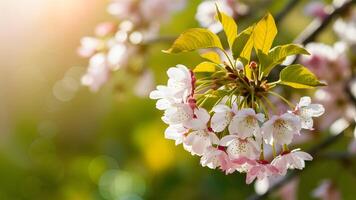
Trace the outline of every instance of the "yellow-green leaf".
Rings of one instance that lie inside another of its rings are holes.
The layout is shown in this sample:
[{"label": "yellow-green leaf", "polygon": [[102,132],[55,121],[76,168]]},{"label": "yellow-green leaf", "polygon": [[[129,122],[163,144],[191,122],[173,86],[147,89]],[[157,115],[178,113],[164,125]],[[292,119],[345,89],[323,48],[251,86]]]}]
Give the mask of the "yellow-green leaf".
[{"label": "yellow-green leaf", "polygon": [[246,76],[250,79],[252,78],[252,74],[251,70],[248,65],[249,65],[251,55],[253,47],[253,40],[252,36],[254,28],[253,26],[250,26],[239,34],[235,40],[232,49],[232,51],[234,59],[237,59],[243,63]]},{"label": "yellow-green leaf", "polygon": [[239,34],[235,40],[232,47],[232,52],[234,59],[236,59],[240,57],[243,57],[248,60],[250,59],[250,57],[253,45],[253,41],[251,35],[253,31],[253,27],[251,26],[250,26]]},{"label": "yellow-green leaf", "polygon": [[199,64],[194,68],[194,70],[192,71],[197,72],[215,72],[216,70],[216,64],[209,62],[203,62]]},{"label": "yellow-green leaf", "polygon": [[254,47],[256,51],[260,50],[264,53],[267,54],[271,47],[275,37],[277,33],[277,30],[275,22],[273,16],[269,13],[263,17],[256,25],[253,32]]},{"label": "yellow-green leaf", "polygon": [[280,79],[279,84],[287,85],[294,88],[301,89],[308,89],[313,88],[317,86],[325,86],[326,84],[319,81],[317,77],[310,71],[305,67],[301,65],[297,64],[293,65],[291,65],[283,69],[280,74]]},{"label": "yellow-green leaf", "polygon": [[270,50],[267,57],[260,50],[258,53],[259,60],[261,64],[261,72],[262,70],[264,76],[267,76],[274,67],[282,63],[288,56],[300,54],[304,54],[309,55],[309,52],[302,47],[295,44],[286,44],[288,45],[283,45],[277,46]]},{"label": "yellow-green leaf", "polygon": [[219,64],[223,62],[221,60],[219,54],[215,53],[217,52],[210,51],[208,52],[207,52],[200,54],[201,57],[214,63]]},{"label": "yellow-green leaf", "polygon": [[253,46],[253,40],[252,35],[254,27],[250,26],[239,34],[235,40],[232,48],[232,52],[234,59],[237,59],[242,62],[245,67],[244,66],[246,76],[250,79],[252,78],[252,74],[250,68],[248,67],[250,60],[252,50]]},{"label": "yellow-green leaf", "polygon": [[162,52],[169,53],[176,53],[192,51],[198,49],[214,48],[218,48],[223,49],[222,45],[218,36],[210,31],[206,29],[198,28],[192,28],[184,32],[177,38],[173,44],[170,49],[164,51]]},{"label": "yellow-green leaf", "polygon": [[219,11],[218,6],[217,9],[217,16],[219,20],[223,27],[223,29],[227,38],[230,48],[232,48],[235,39],[236,39],[238,31],[238,27],[236,23],[232,17],[224,13]]}]

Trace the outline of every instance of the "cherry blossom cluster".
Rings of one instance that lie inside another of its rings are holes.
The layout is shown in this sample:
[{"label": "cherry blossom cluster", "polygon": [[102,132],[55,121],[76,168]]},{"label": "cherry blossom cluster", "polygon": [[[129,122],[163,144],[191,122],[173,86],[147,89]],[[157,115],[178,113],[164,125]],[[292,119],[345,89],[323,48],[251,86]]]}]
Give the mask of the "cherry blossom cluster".
[{"label": "cherry blossom cluster", "polygon": [[[303,169],[306,161],[312,160],[312,156],[298,149],[289,150],[288,146],[296,136],[300,135],[302,129],[313,130],[313,118],[321,116],[324,112],[323,105],[311,103],[310,97],[302,97],[297,105],[286,113],[270,116],[267,110],[249,103],[250,99],[249,95],[244,96],[236,95],[237,88],[233,88],[233,92],[221,96],[220,100],[214,102],[214,106],[207,106],[203,97],[207,94],[212,95],[211,89],[221,93],[228,88],[224,85],[216,86],[217,80],[209,86],[207,78],[198,79],[198,75],[182,64],[168,69],[167,73],[169,78],[166,85],[160,85],[150,94],[150,98],[157,100],[156,108],[165,112],[162,119],[168,126],[165,132],[165,137],[175,141],[176,145],[182,144],[185,149],[193,155],[201,156],[200,165],[214,169],[219,168],[227,174],[235,172],[246,173],[246,183],[250,184],[255,179],[261,180],[267,177],[285,175],[288,169]],[[267,160],[264,149],[268,146],[273,149],[273,158]]]},{"label": "cherry blossom cluster", "polygon": [[353,118],[355,112],[351,112],[356,109],[349,101],[349,97],[342,88],[347,88],[347,82],[351,77],[351,67],[349,59],[347,55],[347,46],[342,42],[337,42],[332,46],[321,43],[310,43],[306,45],[306,49],[310,52],[311,56],[301,56],[299,62],[306,66],[323,80],[334,83],[326,88],[320,88],[316,90],[315,96],[316,100],[324,105],[329,114],[324,116],[317,125],[318,130],[325,130],[330,127],[331,124],[341,117],[344,116],[349,119]]},{"label": "cherry blossom cluster", "polygon": [[107,22],[99,24],[95,30],[95,36],[82,38],[81,45],[78,50],[79,55],[89,59],[89,64],[87,72],[82,78],[82,84],[88,86],[93,91],[99,90],[103,84],[107,82],[111,72],[115,71],[121,68],[128,66],[131,62],[130,57],[142,55],[144,50],[143,45],[147,41],[153,40],[157,37],[161,23],[169,19],[170,14],[183,8],[185,4],[185,0],[176,0],[172,1],[160,0],[112,0],[108,7],[108,12],[117,18],[117,22]]}]

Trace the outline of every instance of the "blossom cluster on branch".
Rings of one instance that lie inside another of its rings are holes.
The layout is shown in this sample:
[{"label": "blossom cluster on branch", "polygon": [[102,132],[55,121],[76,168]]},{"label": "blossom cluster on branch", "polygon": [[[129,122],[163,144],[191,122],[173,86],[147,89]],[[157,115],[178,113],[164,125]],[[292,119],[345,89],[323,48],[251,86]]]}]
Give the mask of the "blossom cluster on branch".
[{"label": "blossom cluster on branch", "polygon": [[[230,50],[226,51],[219,37],[207,29],[197,28],[190,29],[181,34],[166,53],[177,53],[191,51],[199,49],[211,49],[200,54],[205,60],[192,70],[183,65],[179,65],[169,68],[167,72],[169,78],[167,84],[158,86],[156,90],[151,92],[150,98],[157,100],[156,108],[165,111],[162,120],[169,125],[165,132],[165,138],[175,140],[176,145],[180,144],[193,155],[201,156],[200,164],[213,169],[218,168],[229,174],[236,171],[247,174],[245,183],[249,184],[256,178],[260,180],[266,177],[285,175],[288,169],[304,169],[305,161],[312,160],[311,155],[298,149],[289,150],[289,146],[292,142],[294,137],[301,134],[302,129],[313,130],[313,118],[321,116],[324,112],[324,106],[311,103],[310,97],[302,97],[296,106],[279,94],[271,90],[278,85],[283,85],[298,89],[306,89],[325,85],[310,71],[302,65],[289,65],[281,71],[279,80],[271,82],[269,78],[269,73],[289,56],[299,54],[309,54],[305,49],[297,45],[289,44],[278,46],[271,49],[272,44],[277,32],[273,17],[269,13],[256,24],[238,33],[238,28],[233,18],[217,9],[216,18],[223,28],[227,39],[226,43]],[[285,102],[290,108],[289,112],[281,113],[269,99],[269,95],[276,96]],[[265,149],[268,145],[273,149],[273,158],[269,159],[265,156]],[[253,52],[257,57],[252,57]]]},{"label": "blossom cluster on branch", "polygon": [[[172,1],[160,0],[112,0],[108,7],[108,12],[116,18],[117,22],[107,22],[99,24],[96,28],[94,37],[83,37],[78,52],[82,57],[89,58],[89,64],[87,72],[82,78],[82,84],[88,86],[93,91],[99,90],[104,83],[106,83],[111,73],[123,68],[129,68],[130,64],[137,62],[144,55],[145,51],[144,45],[146,41],[156,38],[159,32],[160,24],[169,19],[171,13],[182,9],[185,4],[185,0],[176,0]],[[145,73],[145,70],[140,71]]]}]

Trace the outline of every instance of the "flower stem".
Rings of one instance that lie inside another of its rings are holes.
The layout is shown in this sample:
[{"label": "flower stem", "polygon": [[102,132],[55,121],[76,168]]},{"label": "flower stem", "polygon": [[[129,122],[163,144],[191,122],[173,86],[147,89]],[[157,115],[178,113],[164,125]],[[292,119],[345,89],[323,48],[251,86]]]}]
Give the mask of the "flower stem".
[{"label": "flower stem", "polygon": [[276,153],[275,144],[273,141],[272,147],[273,157],[275,158],[276,157]]},{"label": "flower stem", "polygon": [[268,93],[273,95],[279,98],[283,101],[292,109],[296,108],[294,107],[296,106],[289,101],[277,93],[273,92],[274,91],[269,91]]},{"label": "flower stem", "polygon": [[261,151],[260,156],[260,160],[264,160],[264,146],[262,141],[261,146]]},{"label": "flower stem", "polygon": [[283,147],[283,151],[289,151],[288,145],[286,144],[284,144]]},{"label": "flower stem", "polygon": [[263,95],[262,96],[263,98],[266,102],[271,109],[272,107],[273,112],[276,113],[277,113],[277,111],[276,107],[272,104],[268,98]]}]

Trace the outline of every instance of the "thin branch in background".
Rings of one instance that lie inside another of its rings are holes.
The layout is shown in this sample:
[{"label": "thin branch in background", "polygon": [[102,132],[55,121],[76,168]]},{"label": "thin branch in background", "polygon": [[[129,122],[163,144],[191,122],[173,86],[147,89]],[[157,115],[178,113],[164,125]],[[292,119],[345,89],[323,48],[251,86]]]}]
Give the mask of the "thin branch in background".
[{"label": "thin branch in background", "polygon": [[352,88],[351,88],[353,83],[352,82],[355,78],[356,80],[356,76],[354,74],[353,77],[349,80],[345,86],[345,89],[346,93],[348,96],[350,100],[350,102],[351,100],[356,107],[356,98],[352,92]]},{"label": "thin branch in background", "polygon": [[326,153],[321,153],[319,156],[320,159],[337,160],[351,160],[356,159],[356,154],[348,152],[324,152]]},{"label": "thin branch in background", "polygon": [[[317,158],[314,160],[320,159],[317,155],[324,149],[328,147],[333,144],[345,135],[346,132],[355,127],[354,123],[344,130],[344,131],[337,135],[334,135],[330,136],[324,140],[320,143],[311,148],[308,152],[314,157]],[[283,186],[295,177],[302,173],[302,171],[298,170],[294,170],[286,175],[285,177],[271,186],[265,194],[259,195],[256,194],[249,197],[248,200],[261,200],[267,198],[269,195]],[[310,164],[306,166],[306,170],[313,166],[311,162]]]},{"label": "thin branch in background", "polygon": [[281,11],[277,14],[276,13],[275,21],[278,26],[288,13],[292,11],[295,6],[297,6],[298,3],[302,1],[299,0],[290,0]]},{"label": "thin branch in background", "polygon": [[295,43],[303,44],[304,45],[315,40],[315,39],[332,21],[334,17],[338,16],[347,10],[352,6],[352,4],[356,3],[356,0],[349,0],[339,7],[335,7],[331,10],[330,14],[325,17],[322,21],[318,19],[313,20],[305,30],[299,35],[295,41]]}]

